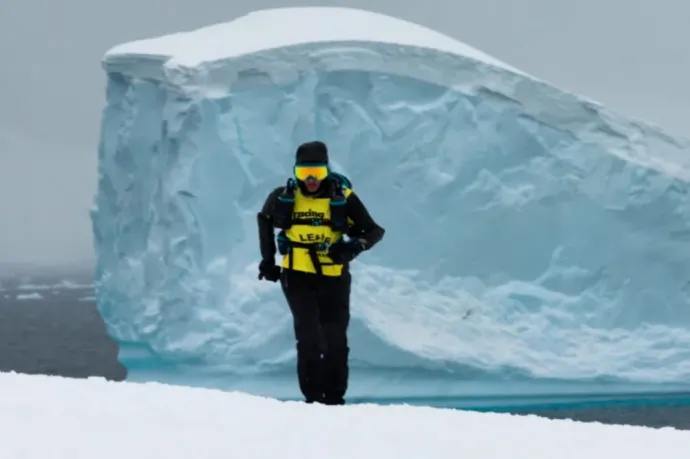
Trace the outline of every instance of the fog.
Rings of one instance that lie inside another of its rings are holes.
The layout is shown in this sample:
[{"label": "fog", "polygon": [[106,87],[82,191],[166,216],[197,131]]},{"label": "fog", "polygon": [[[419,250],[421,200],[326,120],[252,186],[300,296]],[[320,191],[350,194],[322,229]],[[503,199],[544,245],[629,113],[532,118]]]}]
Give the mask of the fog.
[{"label": "fog", "polygon": [[[89,213],[95,191],[100,116],[104,101],[104,74],[99,63],[104,51],[118,43],[229,20],[252,9],[310,4],[304,1],[236,0],[121,0],[109,2],[101,0],[2,0],[0,11],[0,263],[36,263],[44,265],[90,263],[94,258]],[[358,7],[398,16],[451,35],[533,75],[606,104],[619,111],[663,125],[674,134],[690,133],[690,52],[687,23],[690,18],[690,3],[686,0],[367,0],[316,1],[311,4]]]}]

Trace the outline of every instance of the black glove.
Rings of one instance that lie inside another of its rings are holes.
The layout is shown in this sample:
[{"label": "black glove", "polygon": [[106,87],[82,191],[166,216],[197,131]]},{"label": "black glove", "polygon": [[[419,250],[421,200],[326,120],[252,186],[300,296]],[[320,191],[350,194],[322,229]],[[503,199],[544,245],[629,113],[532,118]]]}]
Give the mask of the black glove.
[{"label": "black glove", "polygon": [[272,282],[276,282],[280,279],[281,269],[280,267],[276,265],[274,260],[262,260],[259,265],[259,272],[258,279],[260,280],[264,279]]},{"label": "black glove", "polygon": [[358,255],[364,251],[366,247],[366,241],[363,239],[352,239],[346,242],[340,242],[333,244],[329,247],[328,255],[335,263],[340,264],[348,263],[355,259]]}]

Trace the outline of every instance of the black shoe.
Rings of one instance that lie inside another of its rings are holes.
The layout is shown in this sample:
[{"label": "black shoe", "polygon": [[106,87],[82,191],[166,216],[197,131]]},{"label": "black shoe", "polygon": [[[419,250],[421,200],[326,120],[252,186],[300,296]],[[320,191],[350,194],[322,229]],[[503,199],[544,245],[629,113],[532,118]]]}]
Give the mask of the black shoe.
[{"label": "black shoe", "polygon": [[326,397],[323,401],[324,404],[333,406],[338,405],[345,405],[345,401],[343,397]]}]

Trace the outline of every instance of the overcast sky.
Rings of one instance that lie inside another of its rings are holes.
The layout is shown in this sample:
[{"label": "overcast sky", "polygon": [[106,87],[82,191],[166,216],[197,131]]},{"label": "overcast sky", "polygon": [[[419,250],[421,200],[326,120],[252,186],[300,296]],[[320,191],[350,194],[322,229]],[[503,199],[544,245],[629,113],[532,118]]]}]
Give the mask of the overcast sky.
[{"label": "overcast sky", "polygon": [[687,24],[690,14],[690,0],[347,0],[318,2],[263,0],[59,0],[0,0],[0,262],[71,263],[93,259],[89,212],[94,192],[99,122],[104,100],[104,76],[99,63],[103,53],[116,43],[222,22],[258,8],[310,4],[360,7],[408,19],[453,36],[535,76],[605,103],[620,111],[664,125],[671,133],[690,134],[690,39]]}]

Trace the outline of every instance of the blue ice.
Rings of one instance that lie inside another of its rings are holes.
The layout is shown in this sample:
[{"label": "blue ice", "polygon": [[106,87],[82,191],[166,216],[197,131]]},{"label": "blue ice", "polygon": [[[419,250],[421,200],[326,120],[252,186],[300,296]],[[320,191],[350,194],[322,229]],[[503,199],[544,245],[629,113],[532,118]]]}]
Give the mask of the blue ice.
[{"label": "blue ice", "polygon": [[[292,8],[256,12],[230,23],[116,47],[106,55],[107,100],[102,119],[98,189],[92,216],[97,256],[97,304],[111,336],[121,344],[121,360],[133,378],[241,388],[274,395],[297,394],[291,320],[277,285],[257,280],[258,245],[255,215],[269,191],[287,180],[297,144],[318,138],[329,145],[336,169],[348,175],[373,216],[387,229],[386,240],[355,263],[351,335],[352,393],[363,397],[463,395],[545,390],[547,383],[599,391],[605,382],[657,388],[690,380],[690,143],[535,78],[440,34],[396,19],[357,10],[325,8]],[[256,38],[256,30],[274,31]]]}]

